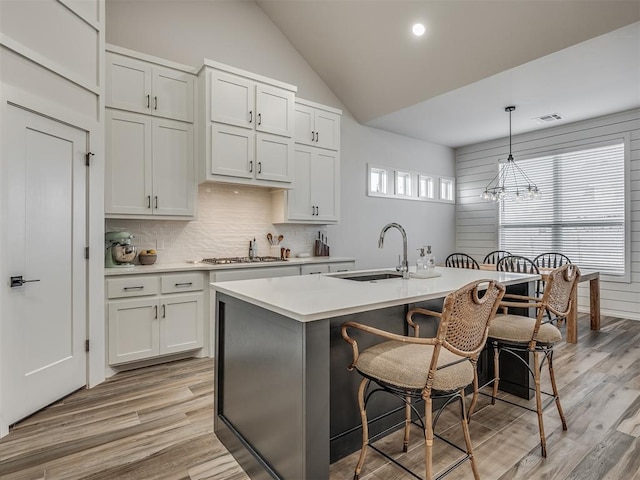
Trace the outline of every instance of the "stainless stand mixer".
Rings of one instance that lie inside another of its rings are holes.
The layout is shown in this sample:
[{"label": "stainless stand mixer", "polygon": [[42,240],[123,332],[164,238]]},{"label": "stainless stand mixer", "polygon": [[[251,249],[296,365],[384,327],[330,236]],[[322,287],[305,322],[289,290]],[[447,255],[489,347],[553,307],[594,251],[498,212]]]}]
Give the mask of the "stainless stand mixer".
[{"label": "stainless stand mixer", "polygon": [[105,235],[105,244],[106,248],[105,255],[105,268],[122,267],[129,267],[134,266],[132,262],[137,254],[137,247],[131,243],[134,236],[128,232],[121,231],[119,232],[107,232]]}]

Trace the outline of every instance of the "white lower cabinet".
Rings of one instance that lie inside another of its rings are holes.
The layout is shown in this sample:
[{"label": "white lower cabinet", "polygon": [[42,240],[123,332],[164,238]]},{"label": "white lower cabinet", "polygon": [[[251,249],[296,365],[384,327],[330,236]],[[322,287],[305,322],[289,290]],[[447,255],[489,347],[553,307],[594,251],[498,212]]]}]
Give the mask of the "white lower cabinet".
[{"label": "white lower cabinet", "polygon": [[329,264],[329,272],[333,273],[338,272],[343,272],[355,270],[355,261],[351,261],[349,262],[345,262],[335,263]]},{"label": "white lower cabinet", "polygon": [[263,267],[225,270],[211,272],[210,277],[210,282],[218,282],[240,280],[278,277],[299,275],[300,271],[299,266],[290,265],[292,266]]},{"label": "white lower cabinet", "polygon": [[310,264],[308,265],[301,265],[300,270],[302,275],[309,274],[318,274],[329,273],[329,264]]},{"label": "white lower cabinet", "polygon": [[131,276],[107,279],[108,313],[108,342],[109,364],[114,365],[176,353],[199,349],[203,347],[204,333],[204,308],[203,273]]},{"label": "white lower cabinet", "polygon": [[312,263],[301,266],[301,275],[310,274],[318,274],[350,271],[355,269],[355,262],[351,261],[349,262],[323,263]]}]

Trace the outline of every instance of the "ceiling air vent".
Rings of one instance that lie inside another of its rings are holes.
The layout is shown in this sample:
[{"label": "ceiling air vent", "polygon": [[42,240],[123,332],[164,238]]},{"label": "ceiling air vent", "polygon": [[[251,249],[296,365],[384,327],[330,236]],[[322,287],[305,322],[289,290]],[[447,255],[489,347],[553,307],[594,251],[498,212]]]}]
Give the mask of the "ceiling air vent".
[{"label": "ceiling air vent", "polygon": [[540,123],[547,123],[562,120],[563,118],[560,114],[556,113],[551,113],[553,114],[549,114],[543,115],[539,117],[534,118],[534,120],[538,121]]}]

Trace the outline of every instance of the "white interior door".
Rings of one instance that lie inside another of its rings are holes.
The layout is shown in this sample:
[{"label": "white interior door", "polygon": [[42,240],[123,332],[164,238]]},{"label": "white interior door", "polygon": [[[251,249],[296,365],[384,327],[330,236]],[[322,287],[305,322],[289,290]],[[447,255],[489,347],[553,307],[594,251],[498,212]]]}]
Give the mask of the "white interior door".
[{"label": "white interior door", "polygon": [[[11,424],[86,384],[86,356],[84,345],[86,334],[86,298],[87,278],[84,251],[86,243],[86,170],[84,163],[88,140],[86,132],[7,104],[4,115],[2,178],[3,184],[2,268],[3,280],[1,328],[1,390],[4,421]],[[20,277],[28,283],[21,284],[10,277]]]}]

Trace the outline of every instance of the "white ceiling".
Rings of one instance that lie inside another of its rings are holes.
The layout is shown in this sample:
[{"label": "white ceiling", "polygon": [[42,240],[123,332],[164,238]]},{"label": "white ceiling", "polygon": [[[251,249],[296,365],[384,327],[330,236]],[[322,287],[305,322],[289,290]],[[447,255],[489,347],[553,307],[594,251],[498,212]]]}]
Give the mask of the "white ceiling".
[{"label": "white ceiling", "polygon": [[[506,136],[508,132],[508,115],[503,111],[506,105],[517,105],[513,115],[513,133],[516,134],[620,111],[640,106],[640,1],[596,0],[505,0],[499,1],[477,0],[418,1],[390,0],[255,0],[258,4],[360,123],[443,145],[455,147]],[[427,25],[427,33],[422,37],[414,37],[409,30],[417,20]],[[549,113],[559,113],[564,120],[544,124],[532,119]]]}]

